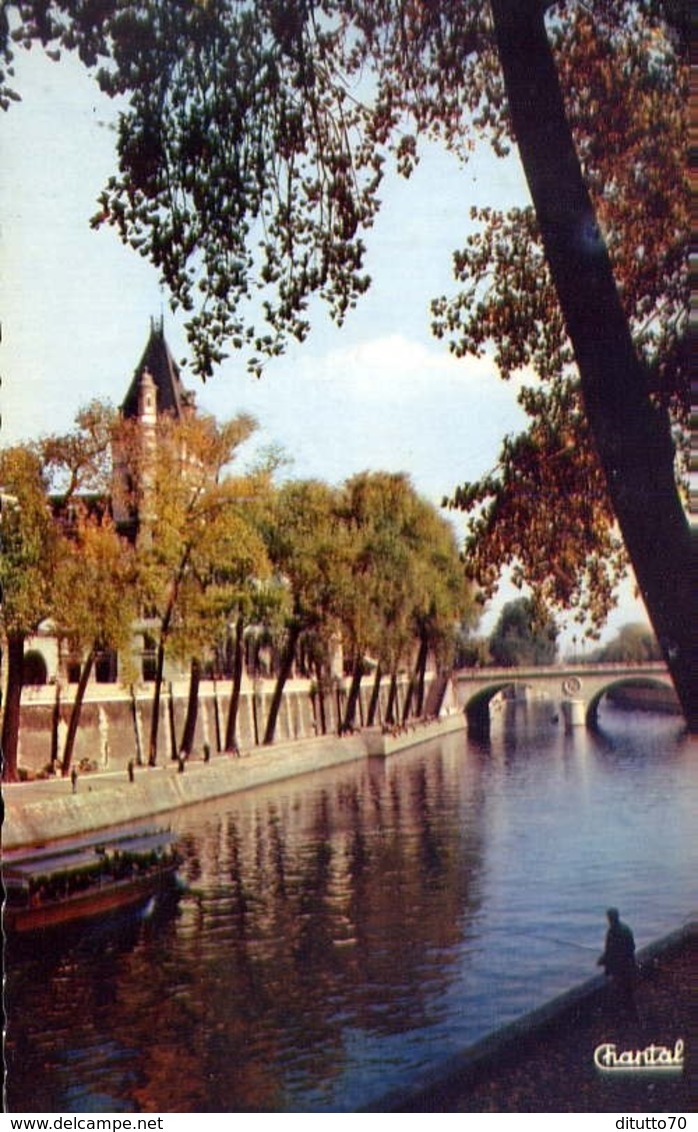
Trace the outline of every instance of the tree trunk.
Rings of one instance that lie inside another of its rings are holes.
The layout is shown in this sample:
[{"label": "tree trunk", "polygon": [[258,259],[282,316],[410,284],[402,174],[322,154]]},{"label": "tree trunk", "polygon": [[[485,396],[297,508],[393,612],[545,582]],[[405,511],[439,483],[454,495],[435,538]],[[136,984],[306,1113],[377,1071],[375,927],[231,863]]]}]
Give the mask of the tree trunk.
[{"label": "tree trunk", "polygon": [[3,763],[2,776],[4,781],[15,782],[18,777],[18,754],[21,698],[23,683],[25,634],[13,633],[7,637],[7,679],[2,728],[2,757]]},{"label": "tree trunk", "polygon": [[142,766],[143,762],[143,752],[140,717],[139,718],[137,699],[134,685],[130,684],[130,697],[134,728],[134,734],[136,745],[136,762],[138,766]]},{"label": "tree trunk", "polygon": [[201,665],[199,660],[195,658],[191,660],[189,690],[187,710],[179,752],[187,757],[191,754],[193,748],[198,714],[199,698],[199,690],[201,678]]},{"label": "tree trunk", "polygon": [[366,725],[371,728],[374,724],[379,702],[382,677],[382,670],[379,664],[376,669],[369,708],[368,712]]},{"label": "tree trunk", "polygon": [[258,709],[258,694],[255,686],[252,697],[252,712],[253,718],[254,740],[255,746],[260,746],[260,725]]},{"label": "tree trunk", "polygon": [[213,685],[214,724],[216,740],[216,751],[219,752],[222,750],[221,733],[220,705],[218,694],[218,689],[215,676],[212,681]]},{"label": "tree trunk", "polygon": [[360,653],[355,656],[351,683],[344,715],[343,726],[343,731],[350,731],[354,728],[357,706],[359,699],[363,669],[363,657]]},{"label": "tree trunk", "polygon": [[492,10],[514,131],[542,235],[546,256],[577,361],[588,423],[607,482],[609,494],[642,596],[673,680],[690,731],[698,730],[698,590],[696,583],[696,539],[692,537],[674,476],[674,451],[668,414],[651,403],[648,375],[635,350],[629,325],[620,301],[607,252],[584,181],[565,114],[559,82],[544,25],[544,5],[535,0],[492,0]]},{"label": "tree trunk", "polygon": [[289,630],[286,647],[282,655],[279,671],[270,707],[263,741],[265,745],[271,745],[273,742],[285,684],[290,675],[293,665],[296,647],[300,634],[300,628],[295,626]]},{"label": "tree trunk", "polygon": [[[193,543],[188,543],[183,552],[176,575],[173,581],[165,612],[161,622],[157,656],[156,674],[150,732],[148,762],[149,766],[155,766],[157,761],[157,744],[159,724],[161,691],[163,682],[164,669],[165,647],[171,628],[181,583],[185,575],[193,548]],[[174,739],[172,734],[173,759],[177,757]]]},{"label": "tree trunk", "polygon": [[95,650],[91,648],[83,664],[71,711],[62,759],[62,776],[66,777],[70,770],[75,741],[78,729],[81,711],[87,686],[94,662]]},{"label": "tree trunk", "polygon": [[320,727],[320,733],[324,736],[327,732],[326,705],[323,675],[321,665],[315,665],[315,672],[317,687],[317,694],[319,711]]},{"label": "tree trunk", "polygon": [[345,692],[338,682],[335,689],[336,726],[337,732],[340,736],[343,731],[344,705]]},{"label": "tree trunk", "polygon": [[239,616],[236,623],[233,654],[232,689],[226,726],[225,751],[235,751],[237,746],[237,738],[236,734],[243,670],[243,634],[244,624],[243,617]]},{"label": "tree trunk", "polygon": [[424,712],[425,688],[425,681],[429,647],[429,642],[426,633],[421,636],[420,647],[415,669],[417,693],[417,698],[415,710],[415,715],[420,718]]},{"label": "tree trunk", "polygon": [[176,761],[179,759],[179,751],[177,742],[176,731],[175,712],[173,682],[169,681],[167,700],[167,710],[169,727],[170,755],[171,760]]},{"label": "tree trunk", "polygon": [[438,690],[434,702],[434,715],[438,720],[448,688],[451,674],[448,672],[441,672],[437,674]]},{"label": "tree trunk", "polygon": [[391,725],[396,722],[396,710],[398,707],[397,680],[397,673],[393,671],[391,678],[388,702],[386,710],[386,723]]},{"label": "tree trunk", "polygon": [[55,774],[55,769],[59,756],[58,746],[59,726],[61,718],[61,685],[58,679],[55,686],[55,695],[52,713],[51,740],[50,759],[51,772]]},{"label": "tree trunk", "polygon": [[148,753],[148,765],[152,767],[157,764],[157,750],[160,710],[161,691],[163,682],[165,647],[161,636],[158,646],[156,670],[153,698]]},{"label": "tree trunk", "polygon": [[410,714],[416,679],[416,675],[414,671],[410,676],[405,696],[402,712],[402,721],[403,726],[406,724]]},{"label": "tree trunk", "polygon": [[409,719],[413,701],[416,700],[414,714],[417,718],[422,715],[424,695],[424,677],[428,652],[428,639],[423,632],[420,636],[420,644],[414,670],[410,678],[402,714],[402,721],[404,725]]}]

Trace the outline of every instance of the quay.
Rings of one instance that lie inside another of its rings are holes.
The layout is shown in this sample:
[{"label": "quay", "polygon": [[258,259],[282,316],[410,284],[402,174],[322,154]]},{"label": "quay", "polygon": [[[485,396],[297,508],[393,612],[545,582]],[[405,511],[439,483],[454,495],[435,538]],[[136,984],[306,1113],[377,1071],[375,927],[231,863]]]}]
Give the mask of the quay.
[{"label": "quay", "polygon": [[[8,848],[39,844],[142,819],[159,817],[178,808],[357,759],[383,757],[462,729],[477,736],[487,730],[491,700],[499,693],[548,701],[554,713],[558,707],[583,705],[579,722],[589,723],[603,694],[612,689],[646,692],[648,684],[663,694],[672,694],[663,665],[605,665],[590,669],[474,669],[455,672],[445,687],[433,672],[428,679],[425,703],[426,719],[411,719],[401,727],[384,726],[390,682],[382,681],[377,724],[340,737],[341,700],[347,689],[338,686],[336,703],[331,696],[325,706],[328,734],[320,734],[309,681],[290,681],[285,692],[277,738],[272,746],[259,745],[260,721],[266,717],[273,683],[244,681],[239,724],[241,757],[218,753],[203,762],[201,750],[219,751],[224,709],[231,692],[227,685],[202,682],[194,756],[186,762],[186,773],[178,773],[176,736],[182,729],[188,685],[169,683],[162,702],[157,766],[134,765],[133,782],[127,774],[128,762],[144,764],[143,749],[151,712],[150,691],[95,684],[88,689],[73,764],[79,772],[76,792],[67,779],[45,775],[52,745],[57,743],[55,722],[58,690],[49,686],[25,689],[22,712],[20,769],[26,779],[4,789],[3,845]],[[359,702],[359,720],[367,718],[371,688],[365,686]],[[74,690],[62,690],[60,731]],[[403,676],[399,692],[404,700],[406,681]]]},{"label": "quay", "polygon": [[110,827],[123,826],[144,818],[159,818],[179,808],[355,760],[391,755],[466,727],[463,713],[451,713],[430,722],[417,721],[401,729],[368,728],[342,737],[331,735],[281,742],[268,747],[256,747],[237,756],[218,753],[205,762],[200,756],[187,761],[183,774],[173,759],[153,767],[135,767],[131,782],[125,770],[93,772],[79,776],[75,793],[68,778],[49,778],[12,784],[4,788],[4,817],[2,837],[4,849],[43,844]]}]

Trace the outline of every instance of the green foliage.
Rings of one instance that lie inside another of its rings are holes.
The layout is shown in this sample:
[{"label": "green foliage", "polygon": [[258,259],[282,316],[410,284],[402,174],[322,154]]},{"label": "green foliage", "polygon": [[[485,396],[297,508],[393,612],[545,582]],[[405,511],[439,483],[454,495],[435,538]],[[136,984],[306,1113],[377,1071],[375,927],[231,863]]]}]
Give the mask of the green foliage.
[{"label": "green foliage", "polygon": [[[302,339],[308,331],[307,300],[318,292],[339,321],[368,285],[361,234],[375,218],[383,166],[390,151],[407,177],[418,159],[418,138],[431,134],[466,157],[474,134],[484,134],[504,153],[512,141],[491,15],[477,0],[420,5],[359,0],[329,0],[316,4],[292,0],[145,1],[136,7],[109,0],[77,5],[69,0],[22,0],[5,9],[0,45],[5,61],[3,96],[9,100],[14,45],[77,50],[109,95],[128,95],[118,134],[120,168],[105,190],[96,223],[107,222],[159,268],[176,304],[191,312],[189,327],[200,373],[208,374],[230,346],[270,357],[279,352],[288,333]],[[686,38],[670,4],[594,1],[588,5],[558,4],[549,25],[577,144],[623,281],[629,308],[654,356],[674,355],[656,337],[677,332],[671,314],[685,294],[677,240],[685,222],[686,182],[682,159]],[[519,209],[505,217],[487,209],[476,216],[485,229],[455,259],[456,272],[467,289],[438,323],[458,330],[457,350],[479,350],[490,339],[503,372],[531,363],[543,377],[570,361],[569,352],[531,211]],[[495,287],[482,291],[483,271],[491,269]],[[264,313],[265,332],[253,312],[258,304]]]},{"label": "green foliage", "polygon": [[57,547],[57,531],[52,519],[46,492],[46,484],[40,459],[31,448],[19,446],[0,451],[0,485],[3,495],[0,516],[0,583],[2,598],[0,612],[4,633],[30,635],[49,614]]},{"label": "green foliage", "polygon": [[61,536],[54,585],[52,614],[56,635],[66,640],[74,654],[81,655],[87,651],[113,650],[126,652],[130,644],[134,621],[139,613],[137,597],[137,571],[133,547],[123,538],[119,536],[108,518],[98,520],[83,514],[68,536]]},{"label": "green foliage", "polygon": [[600,649],[594,651],[591,660],[610,663],[628,662],[638,663],[661,660],[661,651],[655,636],[649,627],[642,623],[630,623],[621,627],[616,636]]},{"label": "green foliage", "polygon": [[350,583],[344,613],[344,621],[349,628],[349,639],[356,652],[370,651],[392,672],[412,639],[411,615],[415,598],[413,569],[414,552],[418,537],[414,522],[416,495],[406,475],[384,473],[362,473],[347,482],[341,504],[341,514],[351,534],[353,548]]},{"label": "green foliage", "polygon": [[192,656],[218,637],[234,613],[249,599],[254,578],[263,579],[269,572],[262,540],[245,516],[254,486],[244,477],[234,477],[228,469],[238,450],[256,427],[252,419],[243,415],[219,426],[210,416],[159,420],[152,448],[142,455],[141,471],[135,486],[141,517],[138,542],[138,569],[142,600],[148,613],[158,622],[161,641],[173,637],[172,644],[179,656]]},{"label": "green foliage", "polygon": [[230,634],[231,622],[240,615],[246,622],[269,614],[271,608],[266,584],[269,579],[270,568],[263,540],[244,516],[244,509],[239,500],[232,495],[206,527],[205,536],[193,547],[179,592],[178,607],[172,630],[171,649],[173,655],[183,659],[208,655],[215,644],[223,649]]},{"label": "green foliage", "polygon": [[489,645],[492,662],[503,667],[550,664],[554,662],[557,649],[556,642],[558,631],[554,620],[529,598],[524,597],[505,604],[490,638]]},{"label": "green foliage", "polygon": [[232,0],[195,4],[187,0],[145,0],[136,7],[112,0],[76,5],[69,0],[19,0],[0,33],[7,69],[0,90],[7,106],[12,96],[12,45],[40,41],[55,57],[62,47],[78,51],[107,94],[128,96],[118,128],[119,171],[106,184],[93,224],[113,224],[123,241],[153,262],[171,293],[173,307],[186,311],[196,370],[206,377],[231,348],[246,351],[253,372],[283,350],[288,336],[303,340],[309,329],[308,301],[317,294],[339,323],[368,287],[363,236],[376,216],[384,165],[391,151],[401,172],[408,177],[418,157],[412,129],[445,131],[453,140],[464,123],[464,110],[476,110],[484,100],[478,73],[479,51],[484,51],[488,90],[493,79],[491,28],[473,0],[449,30],[451,3],[434,17],[427,6],[377,5],[366,0],[326,0],[320,5],[299,0]]},{"label": "green foliage", "polygon": [[336,513],[336,491],[320,481],[289,481],[278,490],[263,530],[270,559],[281,583],[287,587],[289,598],[288,621],[301,631],[315,630],[322,627],[324,635],[330,635],[337,626],[339,594],[348,565],[349,545]]},{"label": "green foliage", "polygon": [[370,652],[392,672],[401,660],[407,659],[415,640],[423,640],[444,661],[451,655],[457,622],[477,620],[477,607],[466,579],[453,530],[430,503],[419,496],[405,474],[363,473],[351,478],[344,487],[339,514],[351,533],[352,554],[342,619],[352,651],[359,656]]},{"label": "green foliage", "polygon": [[483,667],[492,663],[488,638],[471,635],[468,627],[457,630],[454,663],[455,668]]},{"label": "green foliage", "polygon": [[75,420],[75,426],[69,433],[48,435],[41,438],[35,446],[40,458],[52,493],[67,501],[81,495],[93,494],[104,495],[109,491],[112,481],[112,445],[118,425],[118,414],[109,404],[96,400],[78,410]]}]

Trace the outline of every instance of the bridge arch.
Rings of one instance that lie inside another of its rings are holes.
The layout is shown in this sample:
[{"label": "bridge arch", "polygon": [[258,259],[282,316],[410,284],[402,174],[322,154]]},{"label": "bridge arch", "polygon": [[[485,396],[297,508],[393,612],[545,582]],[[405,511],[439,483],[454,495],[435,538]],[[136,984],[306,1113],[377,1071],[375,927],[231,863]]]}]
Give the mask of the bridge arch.
[{"label": "bridge arch", "polygon": [[650,676],[628,675],[611,680],[596,690],[587,703],[586,712],[586,725],[593,729],[599,728],[598,713],[601,702],[609,692],[619,688],[656,689],[673,694],[674,690],[671,680]]},{"label": "bridge arch", "polygon": [[654,706],[664,711],[676,702],[671,681],[665,665],[659,661],[638,664],[555,665],[505,669],[479,668],[463,669],[453,674],[453,692],[456,703],[466,716],[469,730],[482,733],[489,723],[489,704],[496,694],[509,689],[530,691],[534,699],[547,700],[556,712],[561,709],[567,719],[566,704],[570,709],[570,722],[595,726],[600,702],[609,691],[622,685],[650,688],[659,699]]},{"label": "bridge arch", "polygon": [[467,720],[468,732],[477,735],[483,735],[489,731],[490,717],[490,704],[496,695],[507,690],[526,686],[513,678],[508,679],[501,679],[480,689],[465,702],[463,710]]}]

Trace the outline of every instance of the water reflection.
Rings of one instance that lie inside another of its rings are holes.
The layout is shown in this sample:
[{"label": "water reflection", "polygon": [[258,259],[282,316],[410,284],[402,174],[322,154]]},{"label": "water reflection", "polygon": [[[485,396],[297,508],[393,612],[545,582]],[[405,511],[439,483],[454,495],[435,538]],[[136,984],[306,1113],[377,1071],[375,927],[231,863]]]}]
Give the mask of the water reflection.
[{"label": "water reflection", "polygon": [[592,972],[607,903],[618,903],[633,924],[640,944],[677,925],[689,912],[697,857],[690,831],[696,784],[695,767],[673,721],[661,720],[632,734],[624,721],[595,737],[557,727],[548,711],[529,707],[495,721],[489,744],[468,743],[462,735],[388,760],[370,760],[183,811],[176,816],[190,889],[177,911],[158,923],[133,922],[115,934],[82,937],[32,954],[9,944],[8,1103],[14,1111],[338,1111],[354,1109],[407,1080],[416,1068],[437,1060]]}]

